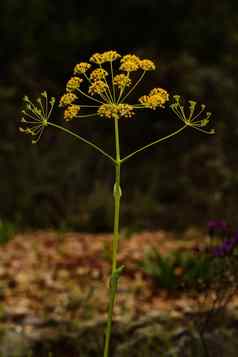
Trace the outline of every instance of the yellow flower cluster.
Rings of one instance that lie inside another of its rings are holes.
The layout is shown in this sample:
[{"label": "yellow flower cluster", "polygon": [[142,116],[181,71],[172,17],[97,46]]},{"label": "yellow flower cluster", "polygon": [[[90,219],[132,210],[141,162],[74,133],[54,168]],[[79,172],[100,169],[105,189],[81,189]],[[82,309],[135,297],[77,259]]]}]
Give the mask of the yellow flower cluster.
[{"label": "yellow flower cluster", "polygon": [[154,88],[150,91],[149,95],[151,96],[156,95],[160,95],[161,97],[161,101],[165,102],[169,100],[169,95],[167,91],[162,88]]},{"label": "yellow flower cluster", "polygon": [[154,110],[158,107],[164,107],[164,104],[169,100],[169,96],[167,91],[161,88],[155,88],[150,91],[149,95],[145,95],[139,98],[139,102],[144,106],[147,108],[153,109]]},{"label": "yellow flower cluster", "polygon": [[96,64],[100,64],[99,65],[103,63],[104,61],[104,59],[101,53],[96,53],[92,55],[89,60],[91,61],[89,62],[92,62]]},{"label": "yellow flower cluster", "polygon": [[133,54],[126,54],[128,55],[124,55],[121,60],[121,64],[122,63],[129,61],[132,61],[138,64],[138,66],[140,62],[140,58],[137,56]]},{"label": "yellow flower cluster", "polygon": [[156,68],[154,63],[150,60],[148,59],[144,59],[140,61],[140,68],[144,70],[145,71],[155,70],[155,68]]},{"label": "yellow flower cluster", "polygon": [[69,92],[65,94],[61,97],[59,106],[62,107],[64,107],[71,104],[78,98],[77,95],[71,92]]},{"label": "yellow flower cluster", "polygon": [[113,84],[119,87],[119,89],[122,89],[126,87],[131,85],[131,80],[127,75],[123,74],[119,74],[114,77]]},{"label": "yellow flower cluster", "polygon": [[92,62],[100,65],[106,62],[111,62],[121,57],[121,55],[115,51],[110,50],[112,51],[108,51],[101,53],[97,53],[93,54],[90,58],[90,62]]},{"label": "yellow flower cluster", "polygon": [[98,68],[94,70],[93,70],[90,75],[90,79],[94,81],[101,80],[105,78],[108,74],[108,72],[102,68]]},{"label": "yellow flower cluster", "polygon": [[74,73],[77,74],[82,74],[86,73],[86,72],[91,66],[92,65],[86,62],[82,62],[78,64],[76,64],[76,66],[74,68]]},{"label": "yellow flower cluster", "polygon": [[66,91],[69,92],[73,91],[79,88],[81,83],[82,83],[83,80],[80,78],[75,76],[73,77],[67,82],[66,87]]},{"label": "yellow flower cluster", "polygon": [[64,118],[66,121],[70,121],[71,120],[77,116],[80,110],[80,106],[75,104],[69,106],[65,109],[64,114]]},{"label": "yellow flower cluster", "polygon": [[130,54],[123,56],[121,60],[121,64],[120,69],[121,70],[129,72],[136,71],[140,68],[140,61],[139,57],[133,54]]},{"label": "yellow flower cluster", "polygon": [[98,81],[93,82],[89,87],[88,93],[92,95],[98,94],[100,95],[104,93],[105,93],[108,88],[108,86],[105,82],[101,80],[96,80]]},{"label": "yellow flower cluster", "polygon": [[[132,105],[124,103],[126,99],[133,91],[141,81],[146,71],[150,71],[155,69],[155,64],[150,60],[141,58],[136,55],[130,53],[122,56],[116,51],[111,50],[99,53],[95,53],[90,57],[89,61],[81,62],[75,65],[74,70],[74,76],[67,82],[66,89],[66,93],[62,95],[59,105],[65,109],[64,114],[65,120],[70,120],[76,117],[83,117],[97,114],[102,117],[111,118],[121,118],[119,117],[129,118],[133,116],[135,109],[146,108],[155,109],[159,107],[163,107],[169,98],[168,94],[163,88],[155,88],[147,95],[142,96],[139,100],[140,105]],[[92,105],[88,103],[84,106],[77,105],[79,95],[76,90],[87,100],[93,101]],[[131,72],[140,70],[141,72],[134,84]],[[80,86],[83,80],[82,75],[85,77],[84,81],[88,83],[88,90],[81,89]],[[118,60],[117,72],[113,67],[115,60]],[[127,87],[131,87],[130,91]]]},{"label": "yellow flower cluster", "polygon": [[104,62],[111,62],[121,57],[121,55],[115,51],[111,50],[109,51],[107,51],[102,54],[103,58],[104,58]]},{"label": "yellow flower cluster", "polygon": [[130,118],[135,114],[132,105],[120,103],[119,104],[113,103],[105,103],[100,106],[98,110],[98,115],[102,117],[111,118],[109,119],[115,118],[117,119],[121,117]]}]

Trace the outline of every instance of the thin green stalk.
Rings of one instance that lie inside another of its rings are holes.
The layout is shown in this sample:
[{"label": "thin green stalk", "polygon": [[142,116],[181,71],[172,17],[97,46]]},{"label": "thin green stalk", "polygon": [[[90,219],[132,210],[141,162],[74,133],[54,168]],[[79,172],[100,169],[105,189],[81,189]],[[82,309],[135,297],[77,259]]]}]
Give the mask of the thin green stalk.
[{"label": "thin green stalk", "polygon": [[112,323],[113,309],[117,291],[118,280],[122,271],[123,267],[117,268],[117,255],[119,239],[119,226],[120,204],[121,193],[120,182],[120,167],[121,163],[120,158],[120,148],[119,137],[118,120],[119,119],[115,118],[115,142],[116,150],[115,173],[115,181],[113,193],[114,199],[114,230],[112,246],[112,268],[110,281],[109,294],[109,302],[108,311],[107,324],[105,334],[104,357],[108,357],[109,355],[110,338],[111,336]]},{"label": "thin green stalk", "polygon": [[151,143],[146,145],[132,153],[122,159],[121,158],[121,163],[125,163],[124,162],[138,153],[156,144],[166,140],[176,135],[186,128],[187,126],[187,124],[180,128],[176,131],[170,134],[155,141],[151,142]]},{"label": "thin green stalk", "polygon": [[47,125],[49,125],[59,129],[65,132],[66,133],[71,135],[87,144],[93,148],[98,151],[106,157],[115,163],[115,159],[110,155],[103,150],[95,144],[84,138],[73,132],[72,131],[61,126],[53,123],[51,122],[47,122]]},{"label": "thin green stalk", "polygon": [[[105,92],[108,102],[111,103],[113,102],[113,98],[112,94],[110,90],[110,86],[109,86],[107,81],[106,76],[104,73],[104,71],[103,73],[103,79],[105,83],[107,86],[106,92]],[[103,71],[103,67],[101,66],[103,65],[99,64],[100,67],[102,71]]]},{"label": "thin green stalk", "polygon": [[[119,103],[124,91],[126,87],[125,83],[124,85],[120,90],[120,92],[116,102]],[[127,76],[126,74],[128,80],[129,77],[129,73],[131,72],[127,72]]]},{"label": "thin green stalk", "polygon": [[88,95],[78,88],[77,87],[77,91],[78,91],[84,96],[89,99],[94,101],[95,102],[102,104],[103,104],[103,102],[92,97],[93,96]]},{"label": "thin green stalk", "polygon": [[113,101],[116,102],[115,91],[114,80],[114,76],[113,69],[112,60],[110,63],[111,75],[111,79],[112,85],[113,95],[112,93],[113,97]]},{"label": "thin green stalk", "polygon": [[94,117],[98,115],[97,113],[91,113],[93,114],[88,114],[78,115],[77,118],[87,118]]},{"label": "thin green stalk", "polygon": [[145,75],[146,71],[144,71],[141,75],[137,81],[133,86],[128,92],[122,99],[120,102],[123,103],[125,100],[134,90],[142,80]]}]

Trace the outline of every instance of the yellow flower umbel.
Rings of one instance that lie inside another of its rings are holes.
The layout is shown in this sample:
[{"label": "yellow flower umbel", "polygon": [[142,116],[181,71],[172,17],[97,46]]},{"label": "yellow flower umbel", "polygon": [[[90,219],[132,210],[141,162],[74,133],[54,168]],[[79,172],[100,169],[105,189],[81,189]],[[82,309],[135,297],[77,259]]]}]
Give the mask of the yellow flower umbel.
[{"label": "yellow flower umbel", "polygon": [[143,60],[141,60],[140,63],[140,68],[146,71],[155,70],[155,66],[154,64],[151,60],[145,59]]},{"label": "yellow flower umbel", "polygon": [[66,87],[66,91],[68,92],[72,92],[80,87],[81,84],[83,80],[80,78],[75,76],[71,78],[70,79],[67,83]]},{"label": "yellow flower umbel", "polygon": [[[60,106],[65,108],[64,115],[65,120],[70,120],[74,118],[81,118],[85,117],[96,116],[112,119],[127,118],[132,118],[135,114],[135,110],[140,109],[152,109],[163,108],[169,99],[169,96],[166,90],[161,88],[155,88],[147,95],[140,97],[137,104],[125,102],[128,97],[132,93],[148,71],[156,70],[155,63],[148,59],[142,59],[134,54],[127,54],[122,56],[116,51],[111,50],[100,53],[95,53],[89,58],[89,62],[79,62],[74,68],[74,76],[66,83],[66,93],[62,95],[60,102]],[[81,101],[84,97],[84,102]]]},{"label": "yellow flower umbel", "polygon": [[104,104],[99,107],[98,112],[99,116],[113,119],[114,118],[121,117],[130,118],[135,114],[133,110],[133,106],[128,104],[118,103],[120,104]]},{"label": "yellow flower umbel", "polygon": [[76,94],[70,92],[65,94],[61,97],[59,106],[62,107],[69,105],[70,105],[78,98]]},{"label": "yellow flower umbel", "polygon": [[101,68],[96,68],[96,69],[92,71],[90,75],[90,79],[93,81],[102,80],[108,75],[108,73],[105,69]]},{"label": "yellow flower umbel", "polygon": [[90,64],[86,62],[82,62],[78,64],[77,64],[74,69],[74,74],[85,74],[87,70],[91,67],[91,64]]},{"label": "yellow flower umbel", "polygon": [[123,74],[119,74],[114,77],[113,85],[114,84],[115,86],[119,86],[117,87],[122,90],[124,88],[131,85],[131,80],[127,75]]},{"label": "yellow flower umbel", "polygon": [[158,107],[162,107],[163,108],[165,103],[169,100],[169,96],[167,92],[164,89],[160,88],[155,88],[150,91],[149,95],[145,95],[139,98],[139,101],[144,107],[149,108],[154,110]]},{"label": "yellow flower umbel", "polygon": [[196,114],[195,111],[197,103],[195,101],[189,100],[188,103],[189,103],[188,110],[185,110],[184,105],[181,104],[181,98],[178,94],[173,96],[174,101],[175,102],[170,105],[170,107],[177,117],[188,126],[192,127],[197,130],[207,134],[214,134],[215,130],[213,129],[209,130],[205,130],[203,129],[210,121],[211,112],[206,112],[204,113],[206,106],[202,103],[201,108]]},{"label": "yellow flower umbel", "polygon": [[53,97],[49,100],[46,92],[42,92],[40,97],[37,100],[37,104],[34,104],[26,95],[23,99],[26,109],[22,110],[23,115],[24,115],[21,119],[21,123],[23,123],[25,127],[19,127],[19,131],[26,134],[32,135],[33,137],[32,143],[34,144],[38,142],[40,139],[46,126],[48,125],[48,121],[49,119],[55,103],[55,98]]},{"label": "yellow flower umbel", "polygon": [[66,110],[65,108],[64,117],[64,119],[67,121],[69,121],[77,116],[80,110],[80,106],[78,105],[73,104],[73,105],[68,106]]},{"label": "yellow flower umbel", "polygon": [[105,92],[107,91],[108,87],[107,83],[104,83],[106,82],[102,80],[98,80],[94,82],[89,86],[89,88],[88,93],[94,95],[98,94],[99,95],[102,97]]},{"label": "yellow flower umbel", "polygon": [[140,69],[140,65],[142,61],[136,55],[132,54],[128,54],[128,55],[123,56],[121,60],[121,64],[120,69],[124,71],[129,72],[136,71]]}]

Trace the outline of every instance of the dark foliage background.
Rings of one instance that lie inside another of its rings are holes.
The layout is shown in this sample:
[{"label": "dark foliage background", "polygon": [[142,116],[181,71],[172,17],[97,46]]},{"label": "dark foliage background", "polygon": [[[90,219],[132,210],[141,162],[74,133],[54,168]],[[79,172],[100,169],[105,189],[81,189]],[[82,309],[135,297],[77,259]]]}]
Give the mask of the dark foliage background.
[{"label": "dark foliage background", "polygon": [[[44,88],[52,95],[60,96],[75,64],[88,58],[92,53],[109,49],[116,49],[122,53],[132,52],[159,61],[159,69],[145,85],[165,86],[170,92],[183,94],[185,98],[205,102],[212,113],[217,133],[211,137],[188,130],[182,135],[135,158],[123,167],[122,177],[123,187],[122,224],[133,229],[168,227],[173,230],[193,224],[203,226],[209,218],[224,218],[236,224],[238,191],[237,155],[238,151],[237,107],[238,59],[238,4],[236,0],[204,1],[168,0],[163,2],[155,0],[99,1],[60,0],[56,2],[45,0],[1,0],[0,5],[0,35],[1,39],[0,64],[1,141],[0,146],[0,218],[25,227],[70,227],[74,229],[93,231],[111,230],[113,211],[113,205],[111,193],[113,184],[113,171],[110,164],[86,146],[52,129],[47,131],[39,145],[31,145],[27,138],[20,136],[17,130],[23,94],[37,97]],[[141,145],[173,130],[179,125],[176,119],[164,111],[139,116],[135,121],[121,123],[123,153],[127,153]],[[74,121],[75,130],[99,143],[112,152],[113,146],[111,121]],[[55,111],[55,120],[62,121],[62,112]]]}]

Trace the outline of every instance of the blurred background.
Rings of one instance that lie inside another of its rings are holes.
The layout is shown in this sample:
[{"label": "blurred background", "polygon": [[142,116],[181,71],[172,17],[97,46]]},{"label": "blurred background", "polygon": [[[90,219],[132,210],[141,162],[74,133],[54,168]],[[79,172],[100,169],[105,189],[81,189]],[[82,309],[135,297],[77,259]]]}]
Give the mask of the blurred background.
[{"label": "blurred background", "polygon": [[[113,168],[109,162],[85,145],[52,128],[47,130],[38,145],[32,145],[28,137],[20,135],[18,128],[20,122],[23,96],[37,97],[45,88],[51,96],[60,97],[76,63],[87,60],[92,53],[113,49],[123,54],[134,53],[158,62],[158,70],[148,76],[140,90],[140,96],[153,86],[161,86],[173,94],[179,93],[186,99],[193,99],[206,104],[209,111],[213,112],[212,121],[217,133],[212,137],[189,129],[165,144],[156,146],[148,152],[136,156],[122,167],[123,202],[122,207],[122,225],[133,230],[166,228],[172,230],[180,230],[190,226],[204,227],[209,219],[224,219],[233,224],[237,223],[238,175],[237,164],[238,142],[237,84],[238,80],[238,4],[236,0],[204,1],[168,0],[164,3],[157,0],[97,1],[60,0],[56,2],[45,0],[1,0],[0,5],[0,36],[1,40],[0,61],[0,99],[1,107],[0,122],[1,130],[0,153],[0,219],[24,228],[62,228],[94,232],[112,231],[113,211],[112,189],[113,185]],[[167,134],[179,127],[179,122],[167,109],[138,115],[135,120],[120,122],[122,154],[127,154],[150,141]],[[102,146],[112,154],[113,150],[112,121],[99,120],[76,120],[67,125]],[[54,121],[63,123],[62,112],[57,109],[53,114]]]}]

